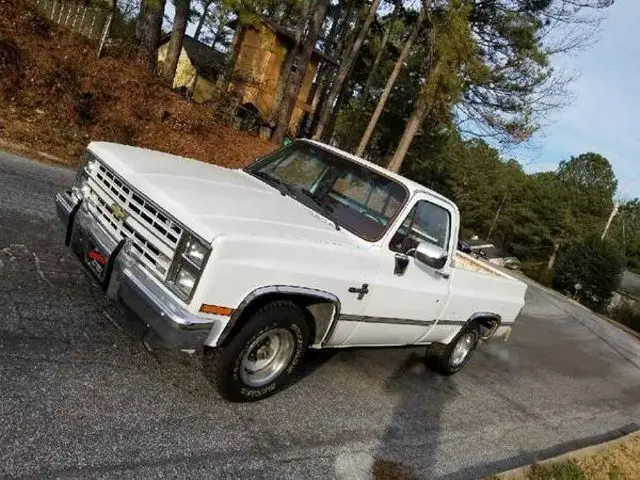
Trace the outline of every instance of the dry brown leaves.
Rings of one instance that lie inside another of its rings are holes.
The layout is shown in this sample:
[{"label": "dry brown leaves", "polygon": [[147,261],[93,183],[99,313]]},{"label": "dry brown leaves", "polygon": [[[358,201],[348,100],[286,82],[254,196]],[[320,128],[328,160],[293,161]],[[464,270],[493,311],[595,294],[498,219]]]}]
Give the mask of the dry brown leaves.
[{"label": "dry brown leaves", "polygon": [[0,139],[28,146],[34,150],[44,151],[64,159],[65,163],[76,164],[84,147],[91,140],[113,141],[164,151],[230,167],[242,166],[256,157],[274,149],[274,145],[259,138],[233,129],[221,123],[210,109],[185,100],[165,86],[130,57],[124,56],[99,59],[95,57],[96,47],[82,38],[49,26],[25,0],[0,0],[0,42],[7,46],[3,64],[0,60],[0,78],[11,78],[0,86]]},{"label": "dry brown leaves", "polygon": [[621,479],[635,480],[640,479],[640,436],[635,436],[629,440],[615,446],[611,447],[604,452],[594,456],[574,461],[587,475],[588,479],[600,480]]}]

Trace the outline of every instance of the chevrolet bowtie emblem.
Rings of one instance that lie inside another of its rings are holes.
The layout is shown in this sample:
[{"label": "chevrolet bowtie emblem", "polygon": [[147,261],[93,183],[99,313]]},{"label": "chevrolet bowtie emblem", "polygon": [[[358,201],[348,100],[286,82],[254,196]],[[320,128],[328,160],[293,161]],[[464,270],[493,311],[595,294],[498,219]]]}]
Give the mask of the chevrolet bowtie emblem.
[{"label": "chevrolet bowtie emblem", "polygon": [[114,218],[118,220],[124,220],[127,216],[127,214],[125,210],[119,205],[114,203],[110,206],[110,210]]}]

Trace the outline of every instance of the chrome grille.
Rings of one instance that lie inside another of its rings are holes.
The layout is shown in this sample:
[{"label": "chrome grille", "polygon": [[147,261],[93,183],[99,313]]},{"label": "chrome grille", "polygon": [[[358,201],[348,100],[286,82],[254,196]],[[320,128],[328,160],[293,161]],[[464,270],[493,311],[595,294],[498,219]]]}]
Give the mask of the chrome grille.
[{"label": "chrome grille", "polygon": [[[183,232],[182,228],[130,186],[116,174],[100,163],[97,169],[92,172],[88,172],[88,182],[91,192],[87,200],[88,208],[96,217],[105,229],[117,238],[125,238],[130,239],[132,247],[132,253],[153,272],[162,279],[166,278],[177,247]],[[116,217],[113,212],[116,205],[122,209],[127,215],[124,219]]]}]

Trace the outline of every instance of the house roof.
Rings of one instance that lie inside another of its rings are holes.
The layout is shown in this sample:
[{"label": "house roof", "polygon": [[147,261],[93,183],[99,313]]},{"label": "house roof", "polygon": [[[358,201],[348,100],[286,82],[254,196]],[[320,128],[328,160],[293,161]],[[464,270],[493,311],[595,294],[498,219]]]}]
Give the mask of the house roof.
[{"label": "house roof", "polygon": [[624,293],[632,296],[636,298],[640,299],[640,275],[633,273],[629,271],[625,271],[622,276],[621,283],[618,290]]},{"label": "house roof", "polygon": [[[223,67],[226,60],[226,55],[212,47],[197,40],[190,36],[186,35],[184,37],[183,46],[198,74],[205,77],[214,79]],[[163,36],[160,43],[161,45],[169,41],[171,34]]]},{"label": "house roof", "polygon": [[[281,38],[288,43],[293,44],[295,43],[295,37],[294,32],[286,28],[267,18],[258,15],[258,20],[277,34]],[[338,67],[339,62],[333,58],[317,49],[314,49],[314,55]],[[235,28],[238,23],[238,17],[227,24],[231,28]]]}]

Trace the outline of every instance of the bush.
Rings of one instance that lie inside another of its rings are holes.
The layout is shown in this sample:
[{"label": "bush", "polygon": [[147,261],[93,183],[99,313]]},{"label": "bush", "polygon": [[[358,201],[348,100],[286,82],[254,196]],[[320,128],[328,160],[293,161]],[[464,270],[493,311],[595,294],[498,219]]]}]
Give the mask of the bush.
[{"label": "bush", "polygon": [[553,271],[547,270],[547,261],[542,261],[544,262],[529,260],[525,260],[520,265],[519,269],[523,274],[541,284],[547,287],[551,287],[553,279]]},{"label": "bush", "polygon": [[631,304],[624,301],[609,311],[610,317],[636,331],[640,332],[640,305],[634,306]]},{"label": "bush", "polygon": [[542,466],[538,464],[533,464],[531,473],[527,477],[528,480],[587,480],[588,478],[586,474],[577,464],[572,461],[565,462],[546,466]]},{"label": "bush", "polygon": [[572,245],[560,254],[556,266],[553,285],[557,290],[572,295],[579,301],[590,308],[601,312],[605,311],[611,299],[613,292],[618,288],[625,263],[624,257],[613,247],[596,236],[592,236]]}]

